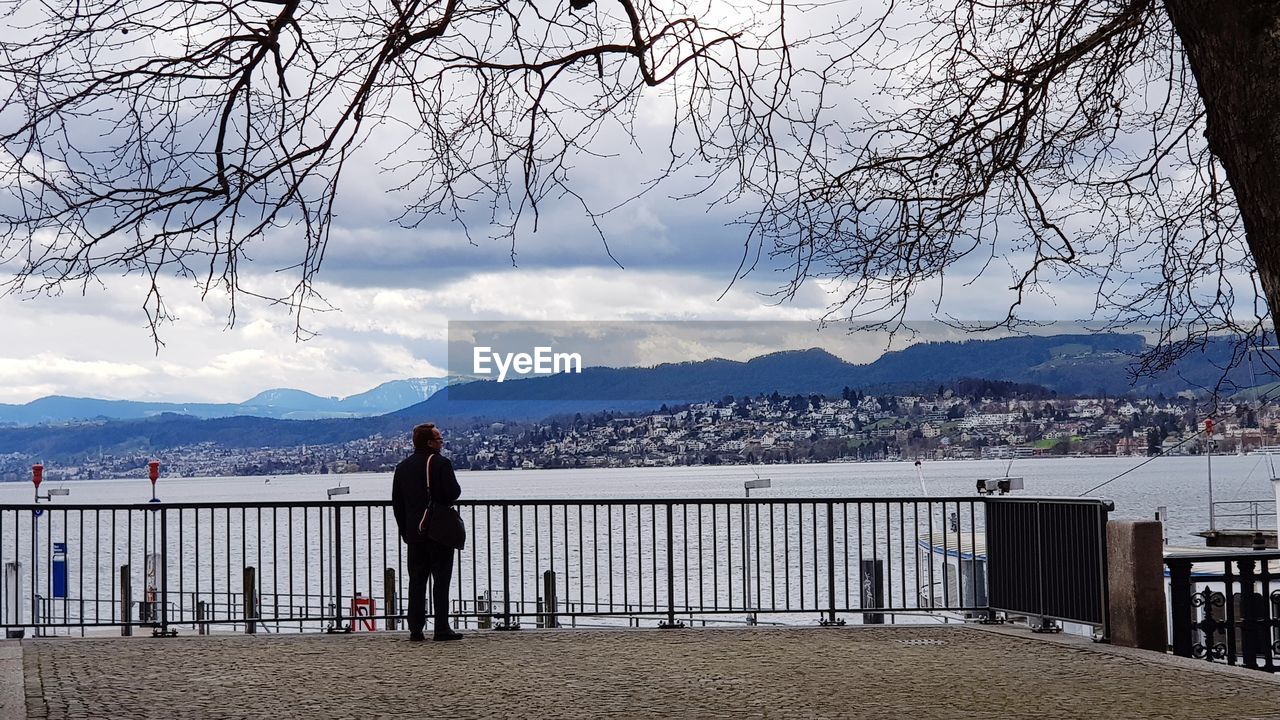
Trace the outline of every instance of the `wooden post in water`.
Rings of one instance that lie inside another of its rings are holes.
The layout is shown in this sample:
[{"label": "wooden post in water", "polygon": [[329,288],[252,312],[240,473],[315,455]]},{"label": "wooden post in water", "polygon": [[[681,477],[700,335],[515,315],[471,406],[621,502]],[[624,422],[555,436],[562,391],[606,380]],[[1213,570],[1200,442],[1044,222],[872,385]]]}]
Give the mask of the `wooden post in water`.
[{"label": "wooden post in water", "polygon": [[246,634],[256,634],[256,620],[258,615],[256,605],[256,572],[254,567],[244,567],[243,583],[244,593],[243,607],[246,624]]},{"label": "wooden post in water", "polygon": [[131,587],[130,566],[126,564],[120,567],[121,613],[120,612],[122,625],[121,630],[121,636],[131,636],[132,632],[131,621],[132,621],[131,608]]},{"label": "wooden post in water", "polygon": [[384,625],[387,630],[393,631],[397,629],[396,583],[396,573],[394,568],[386,568],[384,575],[384,592],[385,596],[384,603],[386,617]]},{"label": "wooden post in water", "polygon": [[207,619],[206,610],[206,602],[200,599],[196,604],[196,618],[198,629],[198,634],[203,635],[208,634],[209,630],[207,623],[203,622]]}]

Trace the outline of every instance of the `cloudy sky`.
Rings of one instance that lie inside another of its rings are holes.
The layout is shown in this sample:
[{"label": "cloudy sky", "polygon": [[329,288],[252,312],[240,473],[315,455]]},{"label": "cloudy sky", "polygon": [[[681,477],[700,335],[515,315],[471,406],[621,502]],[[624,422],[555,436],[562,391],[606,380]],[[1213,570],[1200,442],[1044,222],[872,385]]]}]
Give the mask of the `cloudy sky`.
[{"label": "cloudy sky", "polygon": [[[747,277],[734,280],[744,253],[745,228],[732,222],[752,208],[712,202],[714,195],[677,199],[704,180],[695,168],[614,211],[601,222],[610,246],[606,249],[573,202],[548,202],[542,209],[537,233],[523,232],[514,248],[506,240],[486,240],[485,227],[474,227],[470,243],[458,228],[436,218],[410,230],[392,222],[411,198],[390,190],[394,182],[377,164],[395,140],[377,133],[347,169],[317,290],[332,308],[295,316],[287,308],[240,295],[232,326],[226,296],[202,296],[191,280],[172,276],[161,287],[175,322],[161,326],[157,348],[142,308],[146,287],[137,277],[102,275],[97,283],[52,297],[0,297],[0,403],[21,403],[52,394],[120,399],[236,402],[269,388],[293,387],[321,395],[347,396],[393,379],[445,375],[447,323],[476,320],[669,320],[796,321],[814,328],[812,337],[771,337],[766,325],[759,342],[716,346],[713,342],[680,345],[692,360],[718,356],[746,359],[759,351],[824,346],[849,359],[866,362],[884,349],[884,339],[849,345],[838,328],[816,329],[838,288],[820,280],[806,283],[795,297],[779,304],[772,296],[787,278],[765,260]],[[631,130],[642,145],[607,157],[577,158],[574,169],[578,187],[605,206],[639,192],[664,159],[644,151],[646,141],[662,149],[673,125],[657,96],[642,102]],[[981,277],[963,267],[949,275],[944,314],[967,319],[1002,317],[1009,304],[1009,273],[997,264]],[[288,274],[276,272],[298,259],[291,239],[279,234],[253,251],[239,270],[245,285],[266,290],[287,287]],[[1066,285],[1054,294],[1031,297],[1022,314],[1033,319],[1076,319],[1089,315],[1093,293]],[[922,290],[908,317],[925,320],[935,311],[936,287]],[[670,361],[671,342],[636,345],[666,348],[663,353],[636,351],[637,362]]]}]

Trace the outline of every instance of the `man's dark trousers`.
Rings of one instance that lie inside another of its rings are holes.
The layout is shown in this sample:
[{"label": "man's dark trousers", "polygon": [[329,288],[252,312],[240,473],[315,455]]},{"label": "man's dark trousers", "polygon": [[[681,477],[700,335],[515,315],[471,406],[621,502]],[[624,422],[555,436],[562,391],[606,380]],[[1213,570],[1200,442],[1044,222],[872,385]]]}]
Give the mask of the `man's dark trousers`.
[{"label": "man's dark trousers", "polygon": [[448,598],[453,566],[453,549],[428,540],[407,545],[407,561],[409,577],[408,596],[408,628],[412,634],[421,632],[425,626],[426,616],[426,590],[429,577],[434,578],[433,601],[435,618],[434,632],[438,634],[451,632],[448,616]]}]

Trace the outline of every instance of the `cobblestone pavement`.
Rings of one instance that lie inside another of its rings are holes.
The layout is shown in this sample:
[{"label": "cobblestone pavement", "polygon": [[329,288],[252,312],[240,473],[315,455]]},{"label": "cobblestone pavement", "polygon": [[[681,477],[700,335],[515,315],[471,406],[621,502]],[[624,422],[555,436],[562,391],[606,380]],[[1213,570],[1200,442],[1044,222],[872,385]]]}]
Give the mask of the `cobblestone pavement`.
[{"label": "cobblestone pavement", "polygon": [[22,641],[28,717],[198,718],[463,717],[685,717],[1048,718],[1280,718],[1280,684],[1265,674],[1245,671],[1223,672],[1195,663],[1137,651],[1120,652],[1095,645],[962,627],[895,627],[703,629],[572,630],[469,633],[462,643],[409,643],[401,633],[350,635],[185,636],[174,638],[46,639]]}]

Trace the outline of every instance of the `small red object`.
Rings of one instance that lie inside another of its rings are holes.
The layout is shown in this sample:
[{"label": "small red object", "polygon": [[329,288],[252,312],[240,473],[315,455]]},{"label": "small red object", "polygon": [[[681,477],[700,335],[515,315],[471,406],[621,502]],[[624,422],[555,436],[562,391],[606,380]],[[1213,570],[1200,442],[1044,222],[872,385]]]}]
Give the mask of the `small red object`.
[{"label": "small red object", "polygon": [[1205,434],[1212,434],[1213,432],[1214,421],[1211,419],[1206,419],[1204,422]]},{"label": "small red object", "polygon": [[38,488],[42,481],[43,477],[43,464],[34,464],[32,467],[32,481],[35,487]]},{"label": "small red object", "polygon": [[150,481],[154,486],[159,476],[159,468],[160,464],[159,461],[151,461],[148,463],[149,477]]}]

